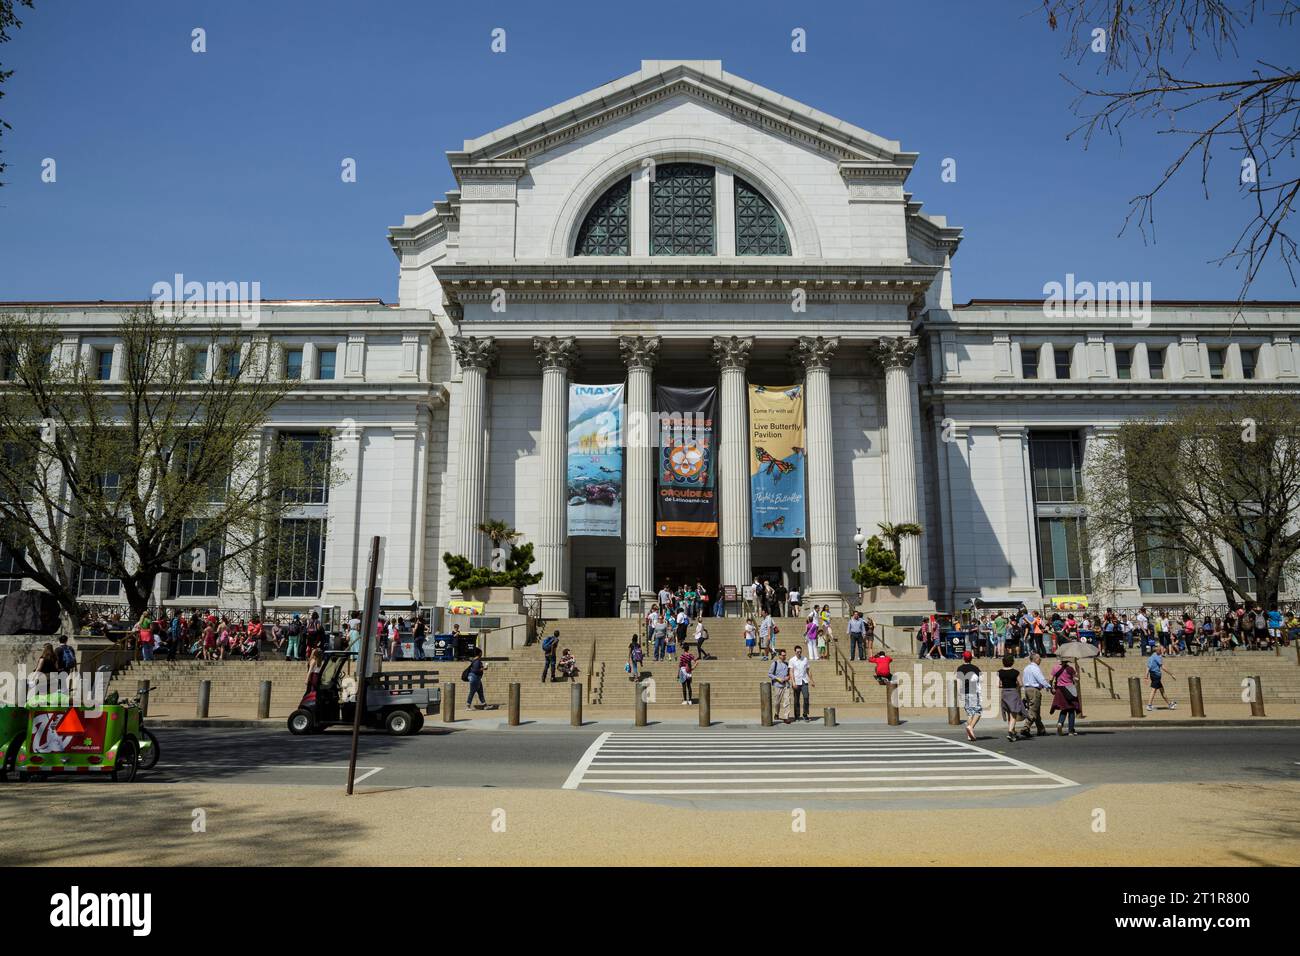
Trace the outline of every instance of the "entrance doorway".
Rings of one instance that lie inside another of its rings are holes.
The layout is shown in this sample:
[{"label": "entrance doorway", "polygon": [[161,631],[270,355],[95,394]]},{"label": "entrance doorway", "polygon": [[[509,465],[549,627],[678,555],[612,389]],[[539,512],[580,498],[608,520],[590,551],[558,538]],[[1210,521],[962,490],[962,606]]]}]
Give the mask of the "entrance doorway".
[{"label": "entrance doorway", "polygon": [[585,617],[613,617],[617,615],[617,601],[615,591],[615,569],[606,567],[587,567],[585,571]]},{"label": "entrance doorway", "polygon": [[683,584],[702,584],[709,595],[709,606],[705,611],[710,614],[718,593],[719,563],[719,544],[717,538],[671,537],[655,537],[654,590],[656,594],[665,584],[674,591]]}]

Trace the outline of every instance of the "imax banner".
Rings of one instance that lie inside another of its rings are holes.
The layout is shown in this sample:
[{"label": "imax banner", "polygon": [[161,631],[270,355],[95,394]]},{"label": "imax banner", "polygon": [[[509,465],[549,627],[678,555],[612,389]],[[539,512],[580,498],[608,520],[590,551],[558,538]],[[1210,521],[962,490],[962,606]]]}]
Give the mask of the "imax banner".
[{"label": "imax banner", "polygon": [[717,388],[684,388],[657,386],[656,391],[659,454],[656,485],[657,493],[656,535],[667,537],[716,537],[718,533],[715,473],[715,424],[717,416]]},{"label": "imax banner", "polygon": [[803,538],[805,531],[804,475],[806,462],[804,443],[804,405],[803,386],[773,387],[750,385],[748,389],[750,426],[752,535],[757,538]]},{"label": "imax banner", "polygon": [[569,535],[602,536],[619,537],[621,532],[623,485],[622,438],[622,407],[624,387],[622,383],[614,385],[569,385],[567,467],[567,526]]}]

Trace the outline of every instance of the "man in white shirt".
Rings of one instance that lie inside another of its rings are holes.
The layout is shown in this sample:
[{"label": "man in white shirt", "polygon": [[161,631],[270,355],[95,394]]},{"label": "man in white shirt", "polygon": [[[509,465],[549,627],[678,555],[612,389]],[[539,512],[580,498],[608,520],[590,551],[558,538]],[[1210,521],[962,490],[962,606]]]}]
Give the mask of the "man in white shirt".
[{"label": "man in white shirt", "polygon": [[1023,671],[1021,680],[1027,719],[1026,732],[1031,733],[1037,727],[1037,735],[1041,737],[1045,734],[1045,728],[1041,718],[1042,693],[1051,688],[1040,667],[1041,655],[1033,652],[1029,663]]},{"label": "man in white shirt", "polygon": [[[810,660],[803,655],[801,648],[797,642],[794,647],[793,656],[788,662],[793,695],[794,720],[811,720],[810,709],[810,689],[813,685],[810,670]],[[801,717],[801,703],[803,716]]]},{"label": "man in white shirt", "polygon": [[685,646],[690,619],[684,609],[680,609],[675,620],[676,627],[675,642],[679,654],[685,650]]}]

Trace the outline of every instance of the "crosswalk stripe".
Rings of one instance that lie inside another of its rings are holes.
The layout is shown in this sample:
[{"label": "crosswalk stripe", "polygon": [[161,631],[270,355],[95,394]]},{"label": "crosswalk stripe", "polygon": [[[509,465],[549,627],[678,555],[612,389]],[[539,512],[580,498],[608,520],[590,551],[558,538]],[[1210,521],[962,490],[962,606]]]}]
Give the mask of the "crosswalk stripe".
[{"label": "crosswalk stripe", "polygon": [[628,795],[728,795],[872,793],[939,791],[1046,790],[1079,785],[1075,782],[1019,760],[966,743],[907,729],[899,732],[871,732],[807,738],[753,732],[706,737],[684,733],[608,733],[593,743],[563,785],[567,789],[585,789]]}]

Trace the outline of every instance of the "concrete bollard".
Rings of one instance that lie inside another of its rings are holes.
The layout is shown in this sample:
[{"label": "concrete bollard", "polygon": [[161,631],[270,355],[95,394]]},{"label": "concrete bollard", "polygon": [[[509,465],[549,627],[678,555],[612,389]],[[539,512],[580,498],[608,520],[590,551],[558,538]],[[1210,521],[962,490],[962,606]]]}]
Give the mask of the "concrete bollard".
[{"label": "concrete bollard", "polygon": [[1127,679],[1130,711],[1130,716],[1134,718],[1141,718],[1145,716],[1142,703],[1142,694],[1141,679],[1137,677],[1130,677]]},{"label": "concrete bollard", "polygon": [[207,718],[209,714],[209,709],[211,690],[211,680],[205,679],[200,681],[198,691],[196,714],[197,718]]},{"label": "concrete bollard", "polygon": [[456,719],[456,704],[457,682],[451,681],[442,685],[442,694],[440,707],[444,723],[453,723]]},{"label": "concrete bollard", "polygon": [[508,683],[508,726],[519,726],[520,722],[520,703],[521,685],[517,682]]},{"label": "concrete bollard", "polygon": [[700,690],[698,703],[699,715],[699,726],[706,728],[711,726],[711,685],[707,682],[700,685]]},{"label": "concrete bollard", "polygon": [[960,679],[954,675],[953,679],[948,681],[948,724],[954,726],[959,725],[963,723],[959,706],[959,693]]},{"label": "concrete bollard", "polygon": [[833,707],[824,708],[824,725],[827,727],[833,727],[837,726],[836,709]]},{"label": "concrete bollard", "polygon": [[1190,700],[1191,713],[1193,717],[1205,718],[1205,714],[1202,691],[1201,678],[1198,676],[1189,676],[1188,681],[1188,688]]},{"label": "concrete bollard", "polygon": [[149,708],[150,684],[150,679],[144,679],[137,682],[137,697],[140,702],[141,717],[147,717]]},{"label": "concrete bollard", "polygon": [[760,720],[761,726],[768,727],[773,726],[772,696],[772,687],[770,681],[765,681],[760,686]]},{"label": "concrete bollard", "polygon": [[892,682],[885,686],[887,718],[888,725],[893,726],[897,726],[901,724],[899,709],[897,703],[897,684]]},{"label": "concrete bollard", "polygon": [[257,715],[259,719],[268,719],[270,715],[272,688],[272,682],[268,680],[260,681],[258,710]]},{"label": "concrete bollard", "polygon": [[578,727],[583,726],[583,696],[584,688],[582,684],[575,681],[571,685],[570,716],[570,720],[571,726]]},{"label": "concrete bollard", "polygon": [[638,681],[635,687],[634,716],[634,726],[639,727],[643,727],[647,726],[647,711],[646,688],[643,682]]},{"label": "concrete bollard", "polygon": [[1252,690],[1250,702],[1252,716],[1261,717],[1265,716],[1262,683],[1260,676],[1256,675],[1248,679],[1252,682]]}]

